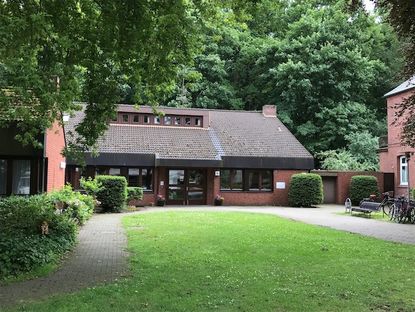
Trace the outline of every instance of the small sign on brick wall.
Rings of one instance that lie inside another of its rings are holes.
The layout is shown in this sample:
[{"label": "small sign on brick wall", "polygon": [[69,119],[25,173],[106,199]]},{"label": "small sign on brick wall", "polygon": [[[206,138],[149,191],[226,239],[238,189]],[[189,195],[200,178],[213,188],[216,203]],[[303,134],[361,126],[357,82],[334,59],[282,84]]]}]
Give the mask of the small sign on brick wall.
[{"label": "small sign on brick wall", "polygon": [[285,189],[286,187],[286,186],[285,182],[276,182],[276,189]]}]

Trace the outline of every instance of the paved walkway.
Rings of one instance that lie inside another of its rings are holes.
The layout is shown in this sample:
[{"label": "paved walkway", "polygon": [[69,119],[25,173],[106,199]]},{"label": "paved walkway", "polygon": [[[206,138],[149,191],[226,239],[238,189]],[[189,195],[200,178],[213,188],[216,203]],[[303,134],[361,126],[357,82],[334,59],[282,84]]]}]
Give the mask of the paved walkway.
[{"label": "paved walkway", "polygon": [[377,220],[346,215],[339,215],[338,213],[344,212],[344,207],[339,205],[322,205],[322,208],[302,208],[280,207],[200,207],[191,207],[187,208],[179,207],[157,208],[150,208],[146,210],[147,212],[165,210],[193,210],[235,211],[239,211],[261,213],[277,215],[286,218],[310,224],[328,227],[335,229],[364,235],[374,237],[379,239],[410,244],[415,244],[415,224],[399,224]]},{"label": "paved walkway", "polygon": [[121,217],[127,214],[95,214],[81,229],[79,235],[79,242],[74,251],[70,253],[59,269],[55,272],[48,276],[36,279],[11,284],[4,286],[0,286],[0,307],[15,304],[23,300],[37,299],[56,294],[72,292],[81,288],[93,286],[102,283],[113,281],[128,274],[127,252],[125,251],[127,244],[127,239],[121,224]]}]

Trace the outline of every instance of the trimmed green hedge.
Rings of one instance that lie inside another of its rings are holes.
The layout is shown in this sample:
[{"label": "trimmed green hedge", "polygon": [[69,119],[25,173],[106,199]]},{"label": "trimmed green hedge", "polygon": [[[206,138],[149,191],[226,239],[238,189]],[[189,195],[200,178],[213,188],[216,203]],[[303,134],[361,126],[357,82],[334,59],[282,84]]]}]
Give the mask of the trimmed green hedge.
[{"label": "trimmed green hedge", "polygon": [[135,200],[139,200],[143,199],[143,188],[139,187],[127,187],[127,200],[130,201]]},{"label": "trimmed green hedge", "polygon": [[378,195],[379,194],[377,177],[372,176],[352,176],[350,184],[350,189],[349,191],[351,200],[353,205],[359,205],[360,201],[364,198],[368,198],[372,194]]},{"label": "trimmed green hedge", "polygon": [[[46,195],[35,195],[37,196],[23,197],[14,196],[0,200],[0,227],[1,231],[0,240],[0,279],[15,275],[35,269],[60,258],[63,253],[72,247],[76,239],[77,227],[75,220],[67,213],[59,214],[56,213],[55,205],[51,198]],[[42,234],[41,226],[45,221],[48,226],[48,234]]]},{"label": "trimmed green hedge", "polygon": [[127,183],[126,178],[122,176],[117,176],[101,175],[96,177],[97,183],[99,183],[101,186],[96,195],[97,196],[97,200],[101,202],[101,207],[103,212],[120,212],[125,206],[127,198]]},{"label": "trimmed green hedge", "polygon": [[289,189],[288,199],[290,206],[299,207],[309,207],[323,203],[323,185],[321,176],[316,174],[308,173],[302,173],[300,174],[296,174],[292,176]]}]

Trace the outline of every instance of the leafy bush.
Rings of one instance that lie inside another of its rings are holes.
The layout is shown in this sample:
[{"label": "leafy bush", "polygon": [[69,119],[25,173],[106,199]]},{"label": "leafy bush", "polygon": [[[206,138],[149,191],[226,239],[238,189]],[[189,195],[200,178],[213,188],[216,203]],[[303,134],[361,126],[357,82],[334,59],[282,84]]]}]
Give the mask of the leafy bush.
[{"label": "leafy bush", "polygon": [[95,199],[91,196],[82,194],[78,192],[73,191],[71,186],[66,185],[63,189],[49,193],[47,196],[56,204],[57,203],[63,204],[63,208],[65,212],[72,218],[76,219],[79,224],[84,224],[92,215],[94,210],[95,204]]},{"label": "leafy bush", "polygon": [[378,195],[379,191],[378,190],[377,178],[373,176],[352,176],[350,184],[350,198],[353,205],[358,205],[363,198],[367,198],[371,195],[374,194]]},{"label": "leafy bush", "polygon": [[321,176],[316,174],[308,173],[303,173],[299,174],[296,174],[292,176],[289,189],[288,198],[290,206],[299,207],[310,207],[313,205],[317,205],[322,203],[323,199],[323,185]]},{"label": "leafy bush", "polygon": [[97,179],[93,179],[90,177],[87,179],[86,179],[82,177],[80,180],[80,185],[83,190],[85,190],[86,193],[91,196],[96,197],[96,195],[102,186],[101,183],[98,182]]},{"label": "leafy bush", "polygon": [[[75,242],[77,227],[73,219],[67,214],[57,214],[53,200],[48,195],[38,195],[29,197],[11,197],[0,200],[0,227],[1,231],[0,240],[0,279],[13,275],[29,271],[35,268],[46,264],[59,258],[63,253],[71,248]],[[41,226],[45,221],[48,226],[48,234],[42,234]]]},{"label": "leafy bush", "polygon": [[127,201],[137,200],[141,200],[143,197],[143,189],[140,187],[127,187]]},{"label": "leafy bush", "polygon": [[113,176],[101,175],[96,177],[97,182],[101,184],[101,188],[97,193],[97,200],[101,202],[101,207],[104,212],[120,212],[124,207],[126,202],[127,196],[127,182],[125,177],[119,176]]}]

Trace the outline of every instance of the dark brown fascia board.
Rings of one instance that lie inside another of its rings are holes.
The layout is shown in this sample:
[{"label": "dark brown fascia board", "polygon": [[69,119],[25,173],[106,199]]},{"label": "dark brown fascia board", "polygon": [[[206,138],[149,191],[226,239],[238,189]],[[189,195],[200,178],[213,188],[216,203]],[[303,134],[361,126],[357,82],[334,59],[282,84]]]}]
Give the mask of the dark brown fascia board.
[{"label": "dark brown fascia board", "polygon": [[282,157],[260,157],[238,156],[223,156],[223,168],[241,168],[264,169],[280,169],[303,170],[310,170],[314,169],[314,160],[312,157],[308,158]]},{"label": "dark brown fascia board", "polygon": [[[232,168],[263,169],[280,169],[303,170],[310,170],[314,169],[314,158],[264,157],[252,157],[230,156],[223,156],[222,160],[206,159],[164,159],[156,158],[154,154],[139,154],[117,153],[100,153],[97,157],[93,157],[88,153],[85,160],[87,165],[104,166],[137,166],[160,167],[177,167]],[[67,161],[68,165],[77,165],[69,159]]]}]

